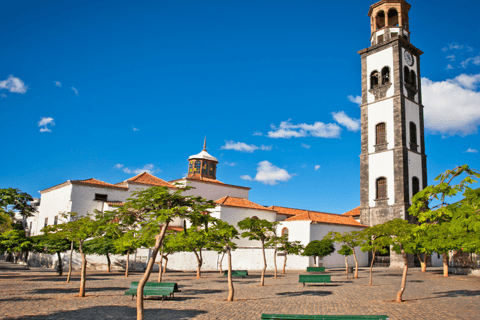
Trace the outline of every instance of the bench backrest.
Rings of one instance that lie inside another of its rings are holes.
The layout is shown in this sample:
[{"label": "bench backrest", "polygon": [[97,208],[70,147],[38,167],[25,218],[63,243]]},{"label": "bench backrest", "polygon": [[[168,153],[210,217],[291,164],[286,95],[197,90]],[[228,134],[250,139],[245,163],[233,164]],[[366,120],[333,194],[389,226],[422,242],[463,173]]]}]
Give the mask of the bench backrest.
[{"label": "bench backrest", "polygon": [[348,320],[389,320],[388,316],[384,315],[295,315],[273,314],[262,314],[261,319],[269,319],[284,320],[282,319],[288,320],[292,319],[301,320]]},{"label": "bench backrest", "polygon": [[306,281],[330,281],[331,277],[331,275],[299,275],[299,282]]},{"label": "bench backrest", "polygon": [[307,272],[325,272],[325,267],[307,267]]},{"label": "bench backrest", "polygon": [[[157,287],[158,288],[165,288],[172,287],[174,291],[178,291],[178,287],[177,283],[172,283],[154,282],[146,282],[145,285],[144,290]],[[137,289],[138,287],[139,282],[132,282],[130,288],[131,289]]]}]

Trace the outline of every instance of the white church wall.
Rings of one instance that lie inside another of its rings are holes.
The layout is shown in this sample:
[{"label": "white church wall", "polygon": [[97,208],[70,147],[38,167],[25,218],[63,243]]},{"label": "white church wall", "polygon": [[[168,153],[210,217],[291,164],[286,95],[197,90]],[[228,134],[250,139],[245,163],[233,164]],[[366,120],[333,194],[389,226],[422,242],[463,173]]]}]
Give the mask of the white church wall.
[{"label": "white church wall", "polygon": [[[311,224],[311,240],[322,240],[330,231],[341,232],[360,231],[364,228],[359,228],[348,226],[337,225],[319,224]],[[321,261],[324,267],[331,268],[345,267],[345,256],[338,254],[338,249],[339,251],[343,243],[335,243],[335,252],[328,256],[323,258]],[[355,250],[359,266],[363,267],[368,265],[368,253],[363,253],[358,246]],[[351,267],[354,263],[353,255],[348,258],[349,264]]]},{"label": "white church wall", "polygon": [[184,195],[193,195],[200,196],[209,200],[217,200],[223,197],[228,196],[243,198],[248,199],[249,195],[249,189],[238,188],[226,185],[197,181],[188,181],[188,185],[189,185],[195,188],[184,192]]},{"label": "white church wall", "polygon": [[[369,89],[371,88],[370,79],[370,75],[372,71],[377,70],[380,74],[383,67],[388,66],[390,67],[390,77],[392,85],[388,90],[386,94],[387,98],[392,96],[394,92],[393,70],[393,48],[389,47],[391,48],[386,49],[374,54],[367,56],[367,88]],[[375,100],[374,95],[369,92],[367,94],[367,102],[372,104]]]},{"label": "white church wall", "polygon": [[407,148],[410,149],[410,126],[409,128],[410,122],[411,122],[415,123],[416,127],[417,137],[417,144],[418,146],[417,150],[419,153],[423,153],[422,152],[420,141],[420,116],[419,109],[420,107],[416,104],[407,99],[405,101],[405,116],[406,130],[406,134]]},{"label": "white church wall", "polygon": [[394,195],[394,170],[393,151],[389,151],[369,155],[369,160],[369,204],[371,207],[375,207],[376,189],[376,179],[380,177],[386,177],[387,183],[388,205],[393,205],[395,200]]},{"label": "white church wall", "polygon": [[369,153],[375,153],[376,137],[376,125],[382,122],[386,122],[386,140],[388,144],[386,148],[391,149],[395,146],[394,133],[394,126],[393,103],[393,99],[387,99],[368,106],[368,149]]},{"label": "white church wall", "polygon": [[408,152],[408,161],[409,189],[409,197],[410,203],[413,196],[413,190],[412,179],[415,175],[419,180],[420,189],[421,191],[423,185],[422,178],[422,160],[421,155],[412,152]]},{"label": "white church wall", "polygon": [[277,236],[281,236],[282,231],[283,227],[288,229],[288,241],[300,241],[301,244],[305,246],[311,241],[310,228],[311,221],[304,221],[300,220],[298,221],[284,221],[280,222],[277,228]]},{"label": "white church wall", "polygon": [[103,201],[94,200],[96,194],[104,194],[108,195],[108,201],[124,201],[130,196],[130,192],[126,189],[125,190],[115,189],[96,187],[81,185],[73,185],[72,194],[72,206],[71,211],[79,214],[79,216],[83,216],[87,214],[94,214],[96,209],[97,210],[101,211],[103,207]]},{"label": "white church wall", "polygon": [[41,229],[43,229],[45,221],[45,218],[48,218],[48,225],[52,225],[54,222],[54,217],[58,215],[59,216],[65,212],[71,212],[72,200],[71,196],[72,192],[72,185],[66,185],[66,186],[41,194],[41,199],[38,216],[35,227],[32,223],[33,235],[37,235],[41,233]]}]

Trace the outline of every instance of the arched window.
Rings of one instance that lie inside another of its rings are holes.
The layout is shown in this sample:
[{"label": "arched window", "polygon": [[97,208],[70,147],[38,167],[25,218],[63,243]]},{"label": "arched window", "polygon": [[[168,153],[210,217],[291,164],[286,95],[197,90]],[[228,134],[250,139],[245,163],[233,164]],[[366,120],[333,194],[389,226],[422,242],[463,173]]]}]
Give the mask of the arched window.
[{"label": "arched window", "polygon": [[404,68],[404,81],[405,83],[409,83],[410,79],[410,72],[408,67],[406,65]]},{"label": "arched window", "polygon": [[256,216],[252,216],[251,219],[258,219],[258,217]]},{"label": "arched window", "polygon": [[387,143],[386,138],[386,124],[384,123],[380,123],[376,125],[376,144],[379,145],[385,144]]},{"label": "arched window", "polygon": [[376,180],[376,198],[379,199],[386,199],[387,197],[387,189],[386,178],[382,177]]},{"label": "arched window", "polygon": [[282,230],[281,235],[282,236],[286,235],[287,240],[288,240],[288,236],[289,232],[288,228],[284,227]]},{"label": "arched window", "polygon": [[378,72],[377,70],[373,70],[370,76],[371,89],[378,87],[378,82],[379,84],[378,77]]},{"label": "arched window", "polygon": [[398,26],[399,24],[399,19],[397,10],[393,8],[391,8],[388,12],[388,26]]},{"label": "arched window", "polygon": [[377,13],[376,20],[376,30],[383,28],[385,25],[385,12],[383,11],[381,11]]},{"label": "arched window", "polygon": [[382,70],[382,85],[389,83],[390,83],[390,70],[388,66],[385,66]]},{"label": "arched window", "polygon": [[409,124],[410,140],[410,148],[415,150],[416,152],[417,144],[417,132],[416,125],[414,122],[410,122]]},{"label": "arched window", "polygon": [[195,173],[198,173],[199,175],[201,168],[201,162],[199,161],[195,161],[195,170],[194,168]]},{"label": "arched window", "polygon": [[416,88],[416,75],[414,71],[412,70],[410,73],[410,77],[409,81],[410,85],[414,88]]},{"label": "arched window", "polygon": [[420,191],[420,186],[418,177],[414,177],[416,176],[412,177],[412,199],[414,195]]},{"label": "arched window", "polygon": [[192,173],[194,168],[194,161],[190,161],[189,164],[189,173]]},{"label": "arched window", "polygon": [[204,161],[202,171],[202,175],[207,175],[208,173],[208,164],[209,163],[205,162]]}]

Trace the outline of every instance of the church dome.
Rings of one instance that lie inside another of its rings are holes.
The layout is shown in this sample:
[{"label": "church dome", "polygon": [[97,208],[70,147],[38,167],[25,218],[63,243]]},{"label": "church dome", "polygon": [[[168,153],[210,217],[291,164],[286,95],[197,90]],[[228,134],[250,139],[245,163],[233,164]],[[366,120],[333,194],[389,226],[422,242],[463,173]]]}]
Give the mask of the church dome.
[{"label": "church dome", "polygon": [[193,155],[188,158],[189,164],[188,177],[193,178],[207,178],[215,180],[216,178],[216,166],[218,162],[217,158],[210,155],[206,150],[206,137],[205,139],[203,149],[199,154]]},{"label": "church dome", "polygon": [[199,153],[195,155],[190,156],[188,159],[191,160],[193,159],[206,160],[218,162],[217,158],[216,158],[212,156],[204,149]]}]

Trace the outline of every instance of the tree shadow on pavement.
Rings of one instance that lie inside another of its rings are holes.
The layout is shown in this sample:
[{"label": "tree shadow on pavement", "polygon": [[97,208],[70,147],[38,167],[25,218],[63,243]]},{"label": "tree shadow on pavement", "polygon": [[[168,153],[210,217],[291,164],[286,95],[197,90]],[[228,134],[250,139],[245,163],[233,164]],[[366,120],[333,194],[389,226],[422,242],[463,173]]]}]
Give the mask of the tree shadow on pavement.
[{"label": "tree shadow on pavement", "polygon": [[[46,315],[23,316],[22,319],[31,320],[43,320],[78,319],[101,319],[130,320],[136,318],[136,308],[120,306],[98,306],[89,308],[67,311],[61,311]],[[206,313],[206,311],[190,309],[181,310],[171,309],[145,309],[145,319],[176,319],[195,318],[200,315]],[[8,320],[19,319],[9,317],[3,319]]]},{"label": "tree shadow on pavement", "polygon": [[[80,288],[76,287],[74,288],[47,288],[37,289],[33,290],[32,294],[47,294],[68,293],[78,293]],[[104,291],[123,291],[121,292],[128,290],[124,287],[107,287],[91,288],[87,287],[85,291],[87,295],[95,292]]]},{"label": "tree shadow on pavement", "polygon": [[475,296],[479,296],[480,294],[480,290],[473,291],[467,290],[452,290],[454,291],[440,292],[435,292],[434,294],[440,295],[435,298],[450,297],[458,297]]},{"label": "tree shadow on pavement", "polygon": [[330,291],[298,291],[294,292],[285,292],[277,293],[277,295],[282,296],[294,297],[295,296],[307,296],[305,295],[312,296],[323,296],[332,295],[332,292]]}]

